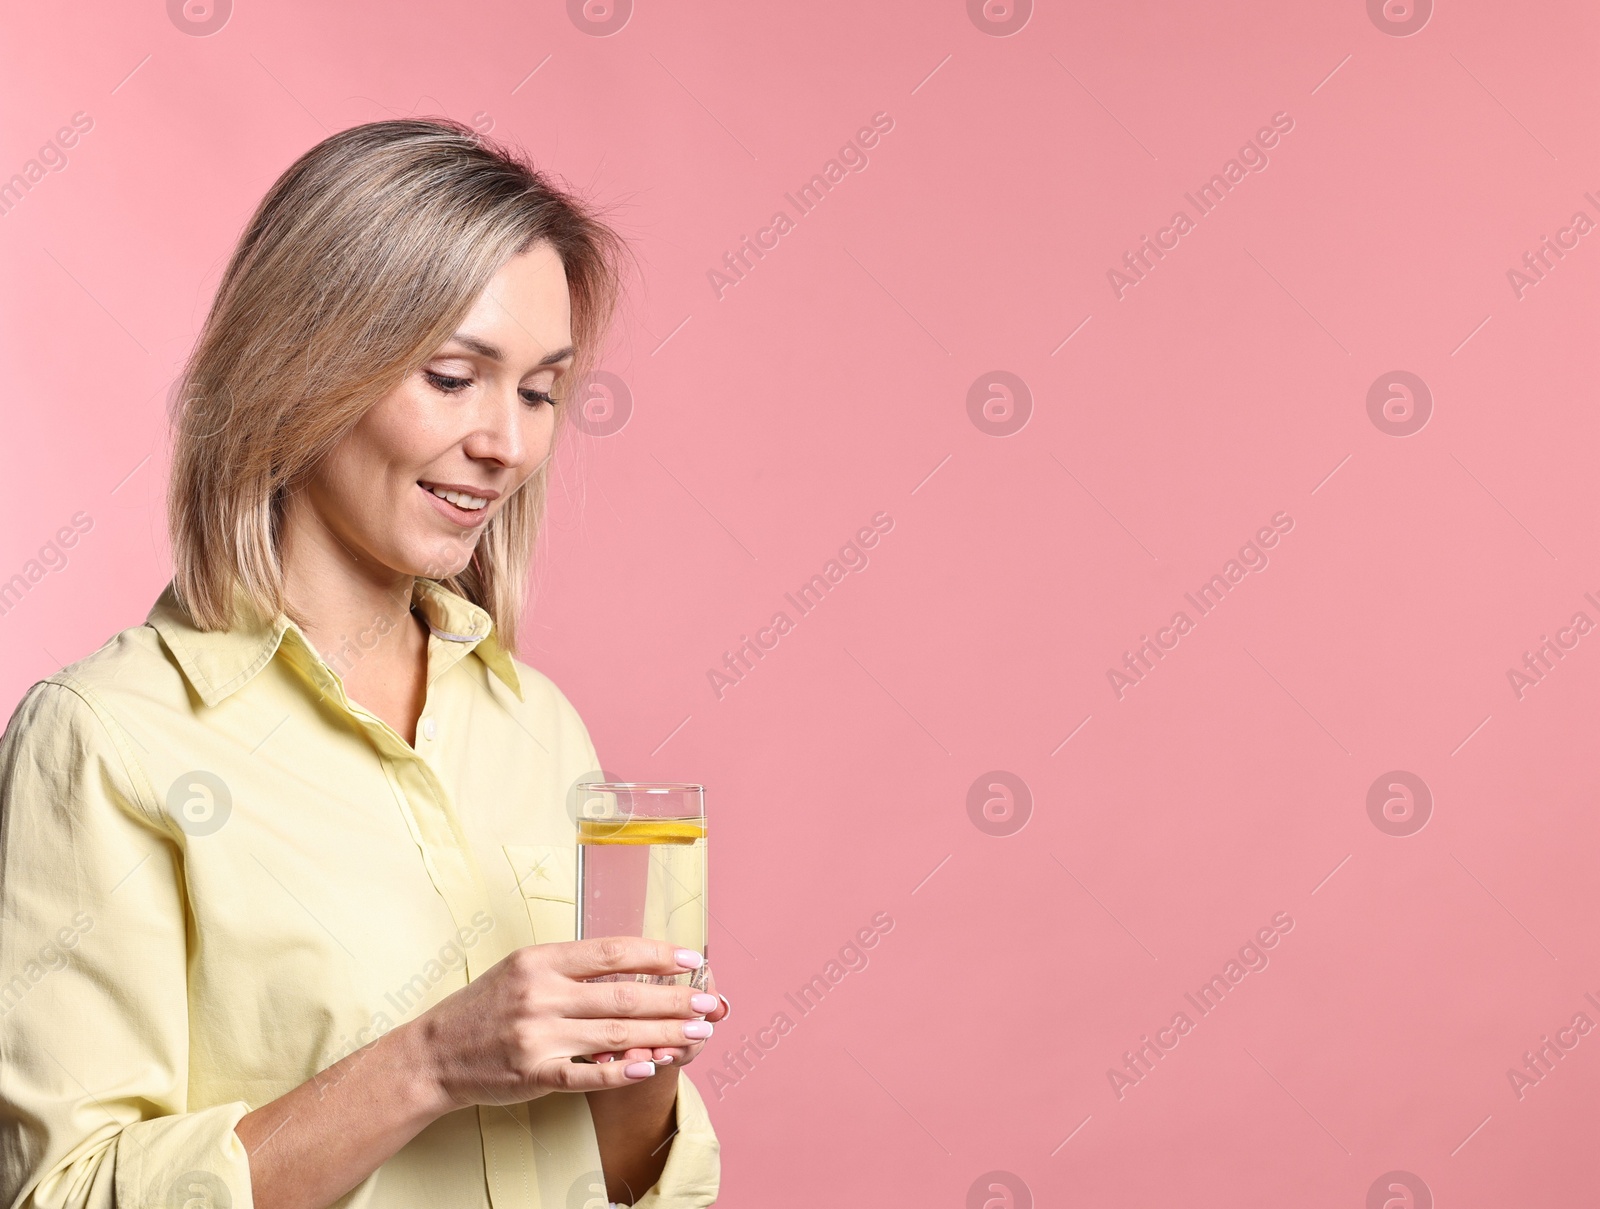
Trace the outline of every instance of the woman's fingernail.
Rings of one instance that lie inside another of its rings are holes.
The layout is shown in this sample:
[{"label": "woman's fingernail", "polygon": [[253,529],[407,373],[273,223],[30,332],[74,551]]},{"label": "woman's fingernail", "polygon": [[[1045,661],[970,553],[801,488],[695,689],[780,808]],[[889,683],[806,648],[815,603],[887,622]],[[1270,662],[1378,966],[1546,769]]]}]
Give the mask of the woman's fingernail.
[{"label": "woman's fingernail", "polygon": [[731,1013],[731,1003],[725,995],[718,993],[716,997],[721,1003],[724,1009],[722,1018],[724,1022]]},{"label": "woman's fingernail", "polygon": [[624,1068],[624,1072],[627,1077],[635,1079],[642,1079],[653,1075],[656,1071],[655,1063],[648,1061],[641,1061],[627,1064]]},{"label": "woman's fingernail", "polygon": [[670,1064],[674,1057],[669,1053],[658,1059],[655,1061],[660,1065]]},{"label": "woman's fingernail", "polygon": [[690,1004],[693,1010],[699,1013],[707,1013],[713,1010],[718,1006],[719,1000],[716,995],[704,993],[697,993],[691,997]]},{"label": "woman's fingernail", "polygon": [[699,968],[704,962],[703,956],[697,951],[685,949],[678,949],[675,953],[675,959],[679,965],[689,969]]},{"label": "woman's fingernail", "polygon": [[594,1060],[598,1063],[608,1063],[614,1060],[615,1056],[614,1054],[607,1053],[599,1056]]},{"label": "woman's fingernail", "polygon": [[702,1039],[710,1037],[714,1031],[714,1027],[710,1022],[702,1020],[684,1022],[683,1031],[685,1036],[694,1039]]}]

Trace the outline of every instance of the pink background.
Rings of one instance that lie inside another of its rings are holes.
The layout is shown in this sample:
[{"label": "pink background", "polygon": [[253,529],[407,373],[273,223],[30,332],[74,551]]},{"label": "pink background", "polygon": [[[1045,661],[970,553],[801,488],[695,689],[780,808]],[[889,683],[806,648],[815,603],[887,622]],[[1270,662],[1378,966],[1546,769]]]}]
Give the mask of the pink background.
[{"label": "pink background", "polygon": [[[276,174],[325,133],[379,117],[447,113],[525,146],[541,164],[609,203],[646,266],[607,362],[633,399],[620,431],[574,442],[555,501],[522,653],[574,698],[609,769],[635,778],[704,780],[715,822],[712,957],[737,1012],[692,1069],[724,1141],[724,1203],[781,1209],[822,1204],[1364,1205],[1378,1176],[1398,1169],[1446,1206],[1576,1203],[1599,1182],[1600,1033],[1581,1041],[1519,1099],[1506,1072],[1600,997],[1594,720],[1600,699],[1600,630],[1583,639],[1519,697],[1506,673],[1600,594],[1593,479],[1600,231],[1587,235],[1519,298],[1506,273],[1580,210],[1600,223],[1594,8],[1575,2],[1442,1],[1420,32],[1398,37],[1360,1],[1041,5],[1008,37],[957,0],[774,7],[644,0],[609,37],[586,31],[561,3],[246,3],[204,38],[156,1],[20,6],[6,18],[0,177],[18,171],[79,110],[94,127],[1,221],[6,392],[0,578],[17,573],[79,511],[94,521],[69,558],[0,619],[0,700],[139,622],[167,579],[164,398],[243,221]],[[1293,121],[1269,157],[1119,300],[1106,275],[1277,114]],[[784,601],[880,511],[894,527],[809,617]],[[1395,769],[1421,779],[1434,803],[1422,830],[1392,836],[1368,816],[1368,788]],[[1184,601],[1280,511],[1294,526],[1208,617]],[[1185,1001],[1280,911],[1294,927],[1204,1019]],[[879,112],[894,126],[810,215],[786,200]],[[1402,438],[1368,415],[1368,389],[1414,373],[1433,397],[1427,424]],[[894,925],[806,1016],[787,1001],[881,912]],[[994,436],[968,413],[998,370],[1025,382],[1032,410],[1019,432]],[[707,272],[782,209],[795,227],[719,300]],[[1106,1072],[1183,1009],[1196,1027],[1119,1098]],[[795,626],[719,700],[707,672],[782,609]],[[1106,673],[1181,609],[1194,627],[1119,698]],[[735,1082],[722,1055],[783,1011],[795,1025]],[[995,769],[1026,787],[983,815]]]}]

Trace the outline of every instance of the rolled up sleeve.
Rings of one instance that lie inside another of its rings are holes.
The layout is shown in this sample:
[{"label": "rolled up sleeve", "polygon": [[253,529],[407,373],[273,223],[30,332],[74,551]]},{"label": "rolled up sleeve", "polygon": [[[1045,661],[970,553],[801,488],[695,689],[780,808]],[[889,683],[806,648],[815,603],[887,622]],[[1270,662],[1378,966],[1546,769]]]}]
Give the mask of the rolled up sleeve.
[{"label": "rolled up sleeve", "polygon": [[188,919],[179,846],[138,763],[135,744],[82,686],[60,676],[29,689],[0,742],[0,1205],[23,1207],[155,1207],[205,1205],[220,1209],[249,1209],[252,1203],[248,1156],[233,1127],[251,1106],[242,1101],[196,1107],[189,1103]]}]

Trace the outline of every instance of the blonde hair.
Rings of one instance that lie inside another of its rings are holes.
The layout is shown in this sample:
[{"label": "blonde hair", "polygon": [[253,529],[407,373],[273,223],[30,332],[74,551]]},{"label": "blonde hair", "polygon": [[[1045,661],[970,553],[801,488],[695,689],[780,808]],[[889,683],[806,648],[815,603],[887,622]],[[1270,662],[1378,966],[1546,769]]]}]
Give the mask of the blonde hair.
[{"label": "blonde hair", "polygon": [[[177,382],[172,404],[174,450],[168,504],[176,597],[201,629],[230,629],[238,590],[267,618],[287,610],[279,543],[284,498],[304,484],[321,460],[374,404],[400,384],[446,341],[489,280],[508,259],[541,241],[553,246],[563,263],[570,295],[574,364],[557,399],[564,404],[592,369],[622,290],[628,246],[588,203],[554,184],[524,157],[449,119],[375,121],[339,132],[311,148],[282,174],[262,200],[229,260],[201,334]],[[548,458],[487,526],[466,569],[438,581],[487,610],[502,644],[513,653],[552,461]]]}]

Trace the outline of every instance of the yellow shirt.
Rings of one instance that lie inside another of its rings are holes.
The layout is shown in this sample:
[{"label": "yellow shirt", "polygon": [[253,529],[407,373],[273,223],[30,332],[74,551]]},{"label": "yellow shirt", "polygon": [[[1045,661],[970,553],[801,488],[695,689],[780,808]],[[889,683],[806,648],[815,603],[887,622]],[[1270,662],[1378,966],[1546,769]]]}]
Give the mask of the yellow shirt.
[{"label": "yellow shirt", "polygon": [[[522,945],[574,939],[575,821],[567,806],[570,786],[600,768],[583,722],[557,686],[498,645],[487,612],[430,580],[418,580],[413,600],[429,624],[427,695],[414,746],[346,696],[340,676],[377,636],[368,628],[326,661],[285,615],[265,624],[250,610],[226,633],[196,630],[166,589],[146,622],[27,691],[0,742],[0,1205],[250,1209],[248,1156],[233,1129],[236,1121],[451,993]],[[467,1108],[438,1118],[338,1204],[379,1209],[603,1209],[606,1203],[594,1127],[582,1093],[553,1093],[522,1105]],[[711,1205],[719,1187],[719,1146],[703,1101],[686,1075],[678,1078],[675,1132],[662,1178],[635,1203],[653,1209]]]}]

